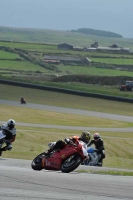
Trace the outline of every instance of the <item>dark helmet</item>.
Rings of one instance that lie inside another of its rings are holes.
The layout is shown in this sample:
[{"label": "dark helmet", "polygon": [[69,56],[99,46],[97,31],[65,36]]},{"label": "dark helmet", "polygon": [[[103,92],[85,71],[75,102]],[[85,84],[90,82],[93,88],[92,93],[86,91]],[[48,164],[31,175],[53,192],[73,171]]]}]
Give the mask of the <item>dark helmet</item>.
[{"label": "dark helmet", "polygon": [[81,138],[81,140],[87,144],[88,144],[91,138],[91,134],[87,131],[83,131],[80,138]]},{"label": "dark helmet", "polygon": [[97,141],[101,138],[100,137],[99,133],[94,133],[93,137],[95,141]]},{"label": "dark helmet", "polygon": [[9,119],[7,123],[7,124],[9,128],[10,129],[14,128],[15,124],[15,121],[13,119]]}]

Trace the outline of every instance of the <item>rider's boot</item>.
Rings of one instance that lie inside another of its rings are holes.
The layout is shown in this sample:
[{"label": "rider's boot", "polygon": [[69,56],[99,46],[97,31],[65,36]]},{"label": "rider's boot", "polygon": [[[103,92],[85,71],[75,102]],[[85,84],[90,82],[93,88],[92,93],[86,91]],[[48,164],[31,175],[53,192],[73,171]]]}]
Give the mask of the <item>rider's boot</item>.
[{"label": "rider's boot", "polygon": [[98,164],[96,164],[100,167],[102,167],[103,163],[102,159],[103,161],[103,159],[101,155],[100,155],[98,160]]}]

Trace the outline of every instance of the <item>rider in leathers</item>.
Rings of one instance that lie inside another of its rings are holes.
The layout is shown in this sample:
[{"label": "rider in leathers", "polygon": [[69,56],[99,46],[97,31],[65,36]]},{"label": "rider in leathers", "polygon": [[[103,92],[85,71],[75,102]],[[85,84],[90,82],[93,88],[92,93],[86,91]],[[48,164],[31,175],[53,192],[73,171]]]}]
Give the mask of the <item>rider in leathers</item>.
[{"label": "rider in leathers", "polygon": [[16,137],[16,133],[15,122],[13,119],[9,119],[7,123],[3,124],[0,128],[2,131],[3,129],[3,134],[7,136],[5,138],[6,146],[2,148],[0,148],[0,156],[2,155],[2,151],[4,151],[11,150],[12,148],[12,142],[14,142]]},{"label": "rider in leathers", "polygon": [[65,140],[64,141],[60,140],[59,140],[56,142],[51,142],[49,145],[50,149],[44,154],[47,156],[49,156],[51,152],[55,150],[64,148],[66,143],[69,143],[69,140],[72,140],[75,144],[77,141],[82,145],[82,149],[83,155],[87,158],[88,158],[87,145],[89,143],[91,136],[91,134],[87,131],[83,131],[80,137],[76,136],[74,136],[71,138],[65,138]]},{"label": "rider in leathers", "polygon": [[89,147],[90,146],[93,144],[95,145],[96,151],[98,155],[99,159],[99,163],[102,163],[102,161],[105,157],[105,152],[104,143],[99,134],[100,133],[94,133],[93,138],[87,146]]}]

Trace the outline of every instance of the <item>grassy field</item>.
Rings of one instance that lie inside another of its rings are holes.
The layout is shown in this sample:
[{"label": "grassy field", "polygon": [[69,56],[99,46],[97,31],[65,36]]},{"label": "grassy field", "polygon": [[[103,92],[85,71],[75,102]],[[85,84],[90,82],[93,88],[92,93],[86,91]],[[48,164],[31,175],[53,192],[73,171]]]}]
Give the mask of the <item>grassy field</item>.
[{"label": "grassy field", "polygon": [[0,71],[1,69],[4,70],[4,69],[10,71],[11,73],[11,71],[15,73],[14,69],[15,70],[17,71],[15,72],[19,72],[20,71],[21,72],[20,75],[22,76],[21,73],[23,72],[26,72],[28,75],[29,70],[31,75],[31,73],[37,71],[44,72],[48,71],[49,73],[49,70],[44,69],[46,68],[41,68],[39,65],[31,63],[31,62],[25,60],[21,61],[17,61],[11,60],[13,61],[7,60],[2,60],[0,63]]},{"label": "grassy field", "polygon": [[1,106],[1,113],[0,120],[7,120],[7,118],[15,118],[17,122],[29,123],[38,124],[58,125],[65,126],[79,126],[79,125],[83,127],[96,127],[94,126],[100,127],[117,128],[122,127],[133,127],[133,123],[132,123],[117,121],[112,120],[93,117],[75,115],[75,114],[62,113],[58,112],[46,111],[36,109],[26,108],[22,106],[23,107],[3,106],[5,105]]},{"label": "grassy field", "polygon": [[50,105],[57,106],[73,108],[77,108],[79,109],[96,111],[101,112],[113,113],[117,114],[133,116],[133,114],[132,103],[128,103],[113,101],[86,97],[74,95],[69,95],[61,93],[56,92],[52,92],[44,90],[30,89],[29,88],[17,87],[8,85],[0,84],[0,89],[1,99],[9,100],[13,100],[19,102],[21,97],[27,98],[26,99],[26,101],[29,102],[33,103]]},{"label": "grassy field", "polygon": [[128,65],[133,65],[133,60],[128,58],[127,59],[122,57],[122,58],[117,59],[119,58],[108,58],[110,57],[106,58],[94,58],[90,57],[91,61],[93,62],[97,62],[107,64],[105,63],[109,64],[113,64],[111,65],[115,64],[120,65],[125,65],[123,64]]},{"label": "grassy field", "polygon": [[[133,76],[133,54],[120,54],[92,52],[81,51],[63,50],[58,50],[56,45],[51,44],[35,43],[8,42],[4,42],[0,41],[0,78],[3,79],[9,79],[19,81],[28,82],[36,84],[46,85],[59,87],[97,93],[116,96],[122,96],[132,98],[133,94],[132,92],[119,92],[120,85],[125,83],[126,77],[131,80]],[[87,65],[67,64],[69,63],[59,64],[52,64],[44,63],[43,56],[45,55],[63,55],[86,57],[90,58],[94,63]],[[71,75],[75,76],[75,80],[74,78],[69,81],[69,80],[61,82],[56,79],[56,81],[53,81],[53,77],[59,77],[63,75],[67,75],[68,78]],[[77,79],[77,75],[84,76],[88,75],[86,83],[85,77],[81,79]],[[125,64],[130,68],[122,68]],[[94,81],[89,77],[95,77]],[[112,86],[110,88],[107,86]]]},{"label": "grassy field", "polygon": [[[1,99],[7,99],[12,100],[19,101],[22,96],[26,98],[27,102],[50,105],[54,105],[59,106],[89,110],[93,110],[103,112],[114,113],[128,115],[133,116],[132,104],[112,101],[96,99],[92,98],[79,97],[74,95],[70,95],[52,92],[44,91],[33,89],[29,89],[12,86],[2,85],[1,83],[0,88]],[[52,124],[59,125],[72,126],[105,127],[129,127],[133,126],[133,123],[128,123],[119,121],[90,117],[78,116],[80,115],[65,114],[57,112],[44,111],[35,109],[31,109],[25,108],[23,104],[22,107],[14,106],[0,105],[1,112],[0,121],[6,121],[10,118],[14,118],[17,122],[24,122],[36,124],[40,123],[43,124]],[[32,160],[36,155],[44,151],[48,148],[47,144],[51,141],[53,141],[74,135],[80,135],[82,131],[77,131],[69,130],[40,128],[27,126],[23,127],[21,126],[17,126],[17,137],[15,143],[13,143],[13,148],[12,152],[4,152],[3,157],[17,158],[24,159],[28,159]],[[133,169],[133,133],[107,132],[99,132],[104,140],[106,151],[106,158],[103,166],[129,169]],[[94,131],[91,131],[92,135],[93,135]]]}]

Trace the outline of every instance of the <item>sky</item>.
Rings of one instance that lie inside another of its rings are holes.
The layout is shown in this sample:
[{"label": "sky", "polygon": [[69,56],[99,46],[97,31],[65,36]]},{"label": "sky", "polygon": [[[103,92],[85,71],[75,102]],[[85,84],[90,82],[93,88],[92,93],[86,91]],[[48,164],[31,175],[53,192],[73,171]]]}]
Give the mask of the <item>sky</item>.
[{"label": "sky", "polygon": [[65,30],[71,30],[81,28],[89,28],[99,30],[109,31],[114,32],[120,34],[125,38],[133,38],[133,0],[0,0],[0,26],[12,27],[25,28],[38,28],[42,29]]}]

